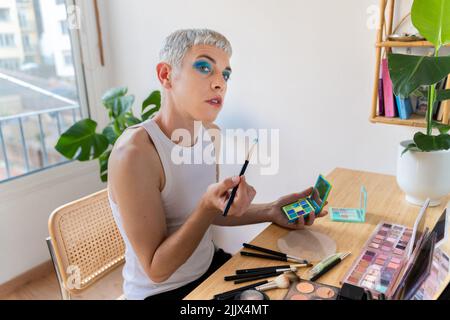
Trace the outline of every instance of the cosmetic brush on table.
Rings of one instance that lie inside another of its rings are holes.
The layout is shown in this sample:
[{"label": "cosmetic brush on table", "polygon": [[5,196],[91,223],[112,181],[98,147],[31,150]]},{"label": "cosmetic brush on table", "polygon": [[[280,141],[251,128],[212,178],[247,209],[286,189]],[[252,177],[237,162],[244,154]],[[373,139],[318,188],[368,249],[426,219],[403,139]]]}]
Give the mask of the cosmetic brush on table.
[{"label": "cosmetic brush on table", "polygon": [[256,257],[274,260],[294,262],[297,263],[306,264],[310,263],[307,260],[280,252],[269,249],[264,248],[253,245],[246,243],[242,243],[245,248],[251,249],[270,254],[268,255],[264,255],[251,252],[243,251],[241,251],[241,255],[246,256]]},{"label": "cosmetic brush on table", "polygon": [[[239,176],[243,176],[244,175],[248,165],[254,148],[257,144],[259,139],[255,139],[253,144],[248,153],[246,159],[242,168],[239,174]],[[233,188],[231,193],[230,198],[229,198],[223,213],[223,216],[227,216],[229,210],[233,202],[236,195],[239,184]]]},{"label": "cosmetic brush on table", "polygon": [[[261,275],[252,277],[244,278],[234,281],[234,284],[238,284],[251,281],[267,278],[270,278],[278,276],[283,274],[288,276],[289,278],[296,277],[298,278],[297,274],[296,276],[296,271],[291,270],[287,270],[285,271],[280,271]],[[292,282],[295,279],[291,279]]]},{"label": "cosmetic brush on table", "polygon": [[240,274],[238,274],[230,276],[225,276],[224,279],[226,281],[238,280],[242,279],[255,277],[260,276],[264,276],[276,273],[280,274],[287,271],[291,271],[295,272],[297,271],[297,267],[291,267],[289,268],[284,268],[269,270],[260,271],[256,272]]},{"label": "cosmetic brush on table", "polygon": [[343,253],[337,253],[328,257],[320,262],[315,267],[310,270],[308,274],[310,282],[311,281],[315,281],[321,277],[324,274],[330,270],[348,256],[350,255],[350,252],[347,252]]}]

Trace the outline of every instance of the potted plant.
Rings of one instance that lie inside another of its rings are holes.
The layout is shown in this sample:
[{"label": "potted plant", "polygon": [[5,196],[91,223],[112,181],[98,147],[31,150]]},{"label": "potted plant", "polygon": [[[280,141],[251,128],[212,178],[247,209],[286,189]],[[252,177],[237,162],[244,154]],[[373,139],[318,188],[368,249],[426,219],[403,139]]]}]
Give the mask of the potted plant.
[{"label": "potted plant", "polygon": [[132,106],[135,99],[134,95],[127,95],[127,87],[119,87],[110,89],[103,95],[102,100],[103,105],[108,111],[110,122],[100,133],[96,133],[97,123],[89,118],[78,121],[60,136],[55,148],[58,152],[68,159],[82,161],[88,161],[98,159],[100,168],[100,175],[101,181],[106,182],[107,180],[108,160],[114,145],[119,136],[130,126],[143,122],[152,117],[160,109],[161,97],[159,90],[153,91],[142,104],[140,118],[135,117],[132,110]]},{"label": "potted plant", "polygon": [[[431,206],[439,205],[442,198],[450,193],[450,137],[448,133],[450,126],[433,121],[433,107],[437,102],[450,99],[450,90],[437,89],[437,84],[450,73],[450,56],[439,56],[440,49],[450,42],[450,0],[414,0],[411,12],[412,22],[422,36],[434,45],[434,54],[430,56],[421,56],[397,54],[390,53],[388,57],[389,70],[393,84],[395,94],[402,98],[406,98],[420,87],[424,85],[428,87],[428,100],[426,116],[426,133],[420,132],[415,133],[413,140],[400,142],[397,166],[397,181],[400,187],[406,194],[406,200],[411,203],[420,205],[429,197]],[[434,129],[436,134],[432,134]]]}]

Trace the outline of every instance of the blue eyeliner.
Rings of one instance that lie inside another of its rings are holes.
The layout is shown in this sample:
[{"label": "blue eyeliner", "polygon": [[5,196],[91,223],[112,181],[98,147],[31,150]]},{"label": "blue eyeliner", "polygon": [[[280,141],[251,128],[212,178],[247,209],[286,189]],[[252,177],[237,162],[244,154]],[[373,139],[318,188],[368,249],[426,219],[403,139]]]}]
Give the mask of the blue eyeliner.
[{"label": "blue eyeliner", "polygon": [[[196,61],[193,65],[193,68],[204,74],[208,74],[212,71],[212,67],[210,63],[206,61],[202,60],[198,60],[200,61]],[[222,75],[226,82],[227,81],[230,79],[231,72],[227,70],[223,72],[222,71]],[[202,68],[207,68],[210,70],[206,70]]]},{"label": "blue eyeliner", "polygon": [[[200,72],[206,74],[208,74],[212,69],[211,65],[208,62],[204,61],[203,61],[199,60],[201,61],[196,61],[192,66]],[[202,68],[206,67],[209,68],[209,71],[206,71]]]}]

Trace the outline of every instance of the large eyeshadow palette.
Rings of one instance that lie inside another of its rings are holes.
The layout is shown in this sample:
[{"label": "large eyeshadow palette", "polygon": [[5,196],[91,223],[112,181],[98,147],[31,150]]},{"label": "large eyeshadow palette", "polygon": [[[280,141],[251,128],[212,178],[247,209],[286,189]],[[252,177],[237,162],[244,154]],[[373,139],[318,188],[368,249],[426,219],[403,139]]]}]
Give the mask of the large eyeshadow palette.
[{"label": "large eyeshadow palette", "polygon": [[288,218],[289,222],[295,222],[300,216],[305,215],[305,216],[310,214],[310,213],[315,211],[314,207],[312,205],[309,200],[305,198],[286,206],[282,207],[283,210],[285,214]]},{"label": "large eyeshadow palette", "polygon": [[394,283],[400,272],[405,262],[407,254],[407,250],[412,234],[412,229],[404,226],[381,222],[376,228],[367,242],[362,252],[341,282],[348,283],[370,290],[375,297],[381,293],[385,294]]},{"label": "large eyeshadow palette", "polygon": [[283,300],[336,300],[338,296],[339,292],[339,288],[319,283],[301,279],[300,281],[296,281],[292,283],[289,290]]},{"label": "large eyeshadow palette", "polygon": [[450,259],[448,255],[443,251],[441,249],[437,248],[434,253],[433,258],[430,274],[419,289],[415,294],[412,300],[430,300],[435,299],[439,291],[445,283],[447,277],[450,271]]}]

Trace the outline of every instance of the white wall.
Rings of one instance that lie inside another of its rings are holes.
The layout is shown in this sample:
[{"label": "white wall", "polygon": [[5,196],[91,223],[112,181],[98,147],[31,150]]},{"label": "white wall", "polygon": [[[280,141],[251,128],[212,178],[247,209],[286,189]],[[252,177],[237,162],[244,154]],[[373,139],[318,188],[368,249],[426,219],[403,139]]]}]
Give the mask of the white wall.
[{"label": "white wall", "polygon": [[[207,27],[223,33],[231,41],[234,53],[231,62],[233,73],[223,111],[217,122],[223,128],[269,128],[280,129],[280,170],[276,176],[260,176],[256,168],[248,171],[248,178],[258,191],[257,201],[273,200],[284,194],[300,190],[314,183],[318,173],[328,174],[335,166],[391,174],[395,174],[397,145],[401,140],[412,137],[413,129],[372,123],[368,121],[371,106],[374,72],[376,30],[368,30],[368,7],[379,4],[377,0],[316,1],[298,0],[271,1],[267,0],[190,1],[170,0],[157,2],[109,0],[108,11],[111,40],[114,85],[129,85],[129,90],[137,95],[137,100],[142,101],[150,90],[159,88],[155,72],[160,45],[166,35],[178,28]],[[242,240],[249,240],[264,226],[232,228],[218,233],[216,238],[223,247],[233,252],[240,248]],[[223,175],[238,174],[238,166],[222,168]]]},{"label": "white wall", "polygon": [[[95,119],[107,119],[98,101],[104,89],[111,86],[129,86],[129,92],[136,95],[137,107],[151,90],[159,89],[155,71],[160,46],[165,36],[178,28],[205,27],[217,30],[227,36],[233,45],[234,54],[231,61],[233,73],[223,111],[217,122],[223,128],[255,128],[280,129],[280,171],[274,176],[261,176],[256,166],[249,168],[247,176],[258,192],[256,202],[271,201],[284,194],[301,190],[314,183],[317,173],[328,174],[335,166],[391,174],[395,174],[397,142],[412,136],[413,130],[409,128],[371,124],[368,119],[370,113],[375,55],[375,31],[367,28],[367,7],[378,4],[377,0],[316,1],[298,0],[269,1],[265,0],[192,0],[188,1],[178,0],[151,1],[99,0],[104,40],[106,64],[105,68],[98,68],[98,55],[93,20],[82,26],[82,32],[86,39],[83,50],[89,63],[88,89],[96,94],[91,99],[91,111]],[[90,173],[8,200],[0,200],[0,283],[49,258],[43,240],[47,233],[46,225],[49,212],[58,205],[102,187],[97,180],[97,166]],[[216,241],[228,251],[235,252],[243,242],[252,239],[265,225],[230,228],[216,232]],[[222,176],[237,174],[240,166],[223,166]],[[90,12],[82,11],[83,17],[92,16]]]}]

